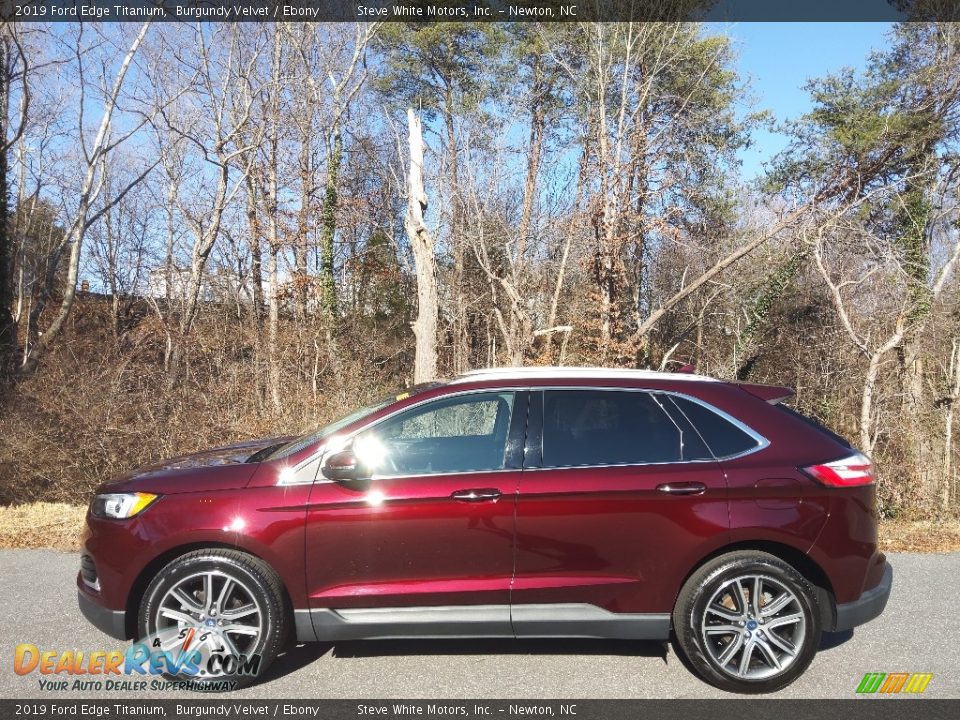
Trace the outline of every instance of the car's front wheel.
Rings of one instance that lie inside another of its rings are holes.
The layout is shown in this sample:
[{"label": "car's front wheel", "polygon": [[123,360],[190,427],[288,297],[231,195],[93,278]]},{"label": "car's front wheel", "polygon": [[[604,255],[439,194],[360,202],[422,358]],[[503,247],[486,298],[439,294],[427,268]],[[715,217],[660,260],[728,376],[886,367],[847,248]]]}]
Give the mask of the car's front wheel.
[{"label": "car's front wheel", "polygon": [[725,690],[743,693],[773,692],[791,684],[809,666],[819,646],[821,633],[820,611],[815,590],[807,580],[789,564],[770,554],[757,551],[737,551],[715,558],[694,572],[681,590],[673,614],[674,632],[678,648],[696,672],[713,685]]},{"label": "car's front wheel", "polygon": [[250,684],[275,659],[285,640],[288,626],[281,582],[274,571],[260,559],[239,551],[213,549],[193,551],[177,558],[162,569],[148,586],[141,603],[138,620],[139,638],[151,647],[153,655],[163,655],[164,673],[169,679],[188,681],[197,689],[224,689],[223,681],[233,683],[232,688]]}]

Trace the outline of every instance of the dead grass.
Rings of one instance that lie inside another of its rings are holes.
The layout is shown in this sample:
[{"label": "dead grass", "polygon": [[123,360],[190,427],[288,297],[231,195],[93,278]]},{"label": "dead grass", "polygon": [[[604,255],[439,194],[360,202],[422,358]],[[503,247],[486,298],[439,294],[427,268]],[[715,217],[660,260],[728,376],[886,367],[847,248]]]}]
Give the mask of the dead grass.
[{"label": "dead grass", "polygon": [[880,525],[879,532],[881,546],[884,551],[897,552],[939,553],[960,551],[960,519],[948,520],[883,520]]},{"label": "dead grass", "polygon": [[69,551],[79,549],[86,511],[85,507],[63,503],[35,502],[13,506],[0,506],[0,549],[16,548],[27,549],[42,548]]},{"label": "dead grass", "polygon": [[[65,503],[36,502],[13,506],[0,506],[0,549],[25,548],[33,549],[43,548],[67,551],[79,549],[86,508]],[[881,521],[879,532],[882,550],[889,552],[905,552],[936,553],[960,551],[960,520],[923,521],[887,520]]]}]

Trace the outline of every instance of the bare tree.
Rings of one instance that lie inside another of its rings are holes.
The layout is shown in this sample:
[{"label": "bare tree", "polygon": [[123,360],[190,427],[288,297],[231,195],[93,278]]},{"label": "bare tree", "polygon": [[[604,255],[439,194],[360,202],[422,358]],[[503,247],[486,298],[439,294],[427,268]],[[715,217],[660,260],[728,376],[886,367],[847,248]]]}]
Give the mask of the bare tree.
[{"label": "bare tree", "polygon": [[404,223],[408,240],[412,249],[416,268],[418,309],[413,328],[416,341],[415,350],[414,383],[429,382],[436,377],[437,365],[436,334],[437,330],[438,298],[434,241],[424,221],[424,214],[428,205],[423,179],[424,146],[421,122],[412,108],[407,109],[409,157],[410,157],[407,188],[407,210]]},{"label": "bare tree", "polygon": [[[817,231],[813,241],[813,254],[817,268],[829,291],[831,300],[847,336],[868,363],[862,382],[859,422],[859,446],[868,455],[873,453],[876,441],[874,403],[880,369],[889,354],[901,345],[907,332],[916,328],[911,326],[910,314],[911,304],[908,296],[901,296],[894,307],[877,306],[868,309],[865,317],[866,327],[858,328],[851,306],[857,304],[854,297],[862,301],[863,295],[858,292],[874,276],[886,277],[887,282],[894,283],[906,273],[901,259],[891,253],[886,254],[887,268],[876,264],[853,278],[835,279],[835,273],[830,270],[825,259],[825,237],[830,232],[851,233],[850,224],[825,223]],[[960,259],[960,235],[955,234],[949,242],[945,260],[934,276],[930,289],[930,302],[935,303],[953,274]],[[878,338],[875,325],[869,322],[874,314],[893,314],[892,328]]]},{"label": "bare tree", "polygon": [[939,500],[942,508],[950,507],[955,481],[953,431],[955,407],[960,397],[960,338],[953,338],[947,373],[947,379],[949,383],[947,395],[941,401],[944,407],[944,439],[942,473],[942,483]]},{"label": "bare tree", "polygon": [[213,47],[202,28],[196,27],[197,65],[191,68],[198,80],[195,99],[204,108],[207,124],[200,124],[184,113],[175,119],[171,113],[164,114],[169,129],[194,147],[204,170],[209,172],[215,188],[208,198],[185,197],[183,187],[178,187],[176,203],[193,236],[188,274],[180,285],[181,305],[177,322],[177,332],[168,361],[169,383],[175,383],[182,368],[184,342],[191,332],[197,316],[207,261],[220,234],[225,211],[245,185],[255,157],[249,150],[262,140],[262,131],[252,139],[245,139],[244,134],[251,117],[252,107],[260,91],[254,84],[254,70],[263,49],[259,43],[246,52],[240,52],[242,37],[240,28],[234,26],[228,29],[223,43]]},{"label": "bare tree", "polygon": [[[28,76],[30,69],[29,61],[19,39],[19,32],[14,22],[0,22],[0,376],[2,376],[8,358],[12,356],[17,346],[17,325],[13,313],[13,244],[10,231],[8,197],[9,151],[19,142],[25,131],[30,110],[31,94]],[[19,101],[16,116],[10,122],[11,85],[19,85]]]},{"label": "bare tree", "polygon": [[333,243],[336,230],[337,188],[343,152],[343,126],[351,105],[366,80],[367,72],[364,56],[367,48],[380,28],[380,23],[356,23],[350,42],[330,43],[331,38],[325,38],[329,55],[326,59],[326,67],[317,67],[308,54],[309,43],[299,43],[298,47],[305,70],[304,78],[310,91],[309,95],[314,106],[320,106],[326,100],[324,143],[327,160],[322,209],[321,274],[322,299],[325,312],[331,317],[336,314],[336,292],[333,273]]},{"label": "bare tree", "polygon": [[[144,282],[149,261],[148,235],[153,222],[152,213],[154,209],[153,190],[148,182],[140,185],[104,214],[101,222],[90,228],[89,235],[89,250],[88,257],[100,278],[100,284],[110,297],[111,325],[114,337],[121,335],[124,316],[128,315],[138,295],[146,289]],[[110,167],[105,182],[105,192],[111,194],[112,188],[126,180],[119,167]]]},{"label": "bare tree", "polygon": [[[106,167],[114,150],[132,137],[149,121],[143,116],[130,127],[116,133],[112,132],[114,115],[130,66],[150,27],[149,22],[142,25],[129,46],[119,65],[110,88],[106,89],[99,126],[91,144],[85,136],[83,96],[80,100],[79,115],[79,142],[83,159],[83,178],[79,189],[77,205],[69,224],[64,242],[54,250],[55,261],[49,265],[55,272],[59,257],[69,250],[67,270],[62,289],[62,299],[57,313],[50,324],[26,352],[20,373],[29,373],[35,370],[40,359],[51,347],[61,332],[75,300],[81,252],[88,229],[150,173],[159,160],[152,161],[124,185],[116,189],[110,197],[101,197],[106,177]],[[74,51],[82,95],[87,81],[84,61],[83,26],[78,29]],[[34,328],[52,292],[56,276],[52,272],[48,275],[44,295],[31,312],[30,323]],[[99,209],[94,209],[99,200]]]}]

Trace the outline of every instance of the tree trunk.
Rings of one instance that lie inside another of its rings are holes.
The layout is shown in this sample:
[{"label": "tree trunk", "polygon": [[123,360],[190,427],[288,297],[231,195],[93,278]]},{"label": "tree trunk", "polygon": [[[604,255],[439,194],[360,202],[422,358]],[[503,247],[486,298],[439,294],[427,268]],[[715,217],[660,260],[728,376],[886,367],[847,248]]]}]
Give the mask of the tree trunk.
[{"label": "tree trunk", "polygon": [[[540,85],[539,78],[533,85],[534,96],[531,117],[526,175],[516,254],[518,263],[522,262],[529,236],[542,152],[546,113],[543,101],[539,94]],[[533,70],[539,76],[541,70],[538,62]]]},{"label": "tree trunk", "polygon": [[308,302],[310,286],[309,237],[314,221],[312,202],[312,197],[314,180],[312,154],[312,123],[308,118],[300,139],[300,154],[299,158],[301,194],[298,216],[298,230],[293,246],[295,270],[293,290],[297,320],[305,327],[308,311]]},{"label": "tree trunk", "polygon": [[[75,300],[82,240],[77,238],[70,245],[70,252],[66,277],[63,288],[63,295],[58,313],[49,327],[36,340],[30,350],[29,355],[25,357],[20,369],[21,374],[27,375],[33,373],[37,369],[40,357],[50,349],[62,330],[71,311]],[[54,261],[51,265],[53,275],[58,264]],[[81,211],[85,216],[88,211],[87,207],[82,207]],[[38,303],[35,309],[42,309],[43,305]],[[36,319],[38,322],[40,313],[36,311]],[[37,323],[33,322],[35,328]]]},{"label": "tree trunk", "polygon": [[915,336],[906,340],[898,350],[902,391],[901,423],[907,467],[905,469],[912,481],[910,485],[917,498],[918,505],[929,508],[935,507],[939,501],[936,474],[936,449],[933,442],[935,430],[929,426],[928,403],[924,390],[924,371],[918,342]]},{"label": "tree trunk", "polygon": [[0,40],[0,379],[5,377],[8,364],[16,353],[17,343],[17,328],[13,315],[13,286],[12,239],[9,230],[8,179],[8,138],[9,78],[6,72],[7,65],[6,38]]},{"label": "tree trunk", "polygon": [[[572,242],[579,223],[574,220],[566,230],[560,262],[555,281],[546,328],[553,328],[556,324],[560,298],[565,282],[567,263]],[[575,196],[572,207],[574,213],[579,214],[585,188],[589,163],[589,146],[584,143],[579,165],[578,178]],[[548,362],[553,362],[553,333],[548,333],[540,336],[546,338],[546,357]],[[569,330],[565,335],[564,345],[569,337]]]},{"label": "tree trunk", "polygon": [[339,171],[343,152],[342,138],[339,128],[334,128],[329,150],[322,216],[321,265],[321,282],[322,306],[326,321],[331,327],[334,323],[337,315],[336,286],[334,272],[334,245],[337,223],[338,196],[337,191]]},{"label": "tree trunk", "polygon": [[873,397],[882,357],[881,353],[877,352],[872,354],[869,359],[867,372],[864,378],[861,396],[861,404],[859,426],[859,448],[868,456],[872,456],[873,450]]},{"label": "tree trunk", "polygon": [[444,120],[447,139],[450,174],[451,208],[451,238],[453,261],[452,289],[454,298],[452,335],[453,365],[455,373],[461,373],[469,367],[470,361],[466,306],[467,302],[464,291],[465,267],[464,243],[461,231],[463,224],[463,208],[460,198],[459,159],[454,122],[454,104],[452,92],[448,81],[445,94]]},{"label": "tree trunk", "polygon": [[279,248],[272,242],[269,247],[268,266],[268,331],[267,336],[270,392],[272,402],[275,409],[279,409],[281,405],[281,400],[279,392],[280,382],[279,350],[278,345],[279,315],[278,258]]},{"label": "tree trunk", "polygon": [[939,497],[941,507],[945,509],[949,508],[953,497],[954,477],[953,454],[953,428],[955,407],[960,396],[960,341],[954,338],[950,366],[953,375],[947,379],[951,382],[950,393],[946,399],[946,403],[944,423],[944,449],[942,469],[941,487]]},{"label": "tree trunk", "polygon": [[613,254],[614,233],[612,220],[605,213],[597,218],[595,227],[597,247],[595,260],[596,281],[600,298],[600,336],[599,349],[601,366],[606,363],[610,354],[615,332],[615,314],[616,292],[615,265]]},{"label": "tree trunk", "polygon": [[860,434],[860,451],[871,457],[874,450],[873,419],[873,398],[880,369],[883,359],[902,342],[904,330],[902,322],[898,322],[895,331],[883,345],[868,354],[868,368],[864,378],[861,399],[861,406],[859,426]]},{"label": "tree trunk", "polygon": [[510,308],[507,343],[510,362],[512,366],[523,366],[528,350],[534,342],[532,319],[520,293],[526,273],[526,248],[530,237],[533,213],[543,148],[546,113],[542,92],[542,68],[538,61],[533,68],[537,77],[534,81],[526,175],[515,256],[510,264]]},{"label": "tree trunk", "polygon": [[413,324],[415,339],[414,383],[422,383],[435,379],[437,371],[436,333],[438,310],[438,297],[433,239],[424,223],[424,213],[428,204],[423,182],[423,164],[424,148],[421,123],[413,109],[409,108],[407,112],[409,137],[410,164],[408,178],[408,198],[405,228],[414,257],[417,274],[417,292],[418,302],[417,317]]},{"label": "tree trunk", "polygon": [[174,212],[174,204],[178,195],[179,183],[177,178],[171,173],[166,202],[166,217],[167,221],[166,238],[166,247],[164,269],[164,296],[169,308],[172,297],[172,289],[174,270],[174,250],[176,230],[176,220]]},{"label": "tree trunk", "polygon": [[253,307],[253,313],[258,340],[262,339],[263,325],[263,278],[261,240],[261,229],[258,214],[256,184],[252,176],[248,175],[246,180],[247,192],[248,244],[251,254],[251,267],[250,271],[251,285],[251,295]]},{"label": "tree trunk", "polygon": [[[279,331],[279,312],[278,255],[280,251],[279,223],[277,215],[278,209],[277,139],[275,135],[271,140],[270,153],[270,163],[268,169],[268,183],[269,205],[267,218],[268,224],[268,242],[270,250],[269,265],[269,290],[268,353],[270,393],[273,404],[276,409],[280,409],[280,374],[278,341]],[[292,286],[295,295],[297,282],[293,281]]]}]

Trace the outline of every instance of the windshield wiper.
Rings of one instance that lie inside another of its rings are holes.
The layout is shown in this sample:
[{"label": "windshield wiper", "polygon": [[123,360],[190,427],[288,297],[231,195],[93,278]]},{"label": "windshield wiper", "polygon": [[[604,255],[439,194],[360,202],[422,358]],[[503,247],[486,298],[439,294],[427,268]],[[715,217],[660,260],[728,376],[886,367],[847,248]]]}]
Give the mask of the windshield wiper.
[{"label": "windshield wiper", "polygon": [[244,462],[247,463],[256,463],[261,461],[283,446],[287,444],[286,442],[280,442],[261,449],[249,456]]}]

